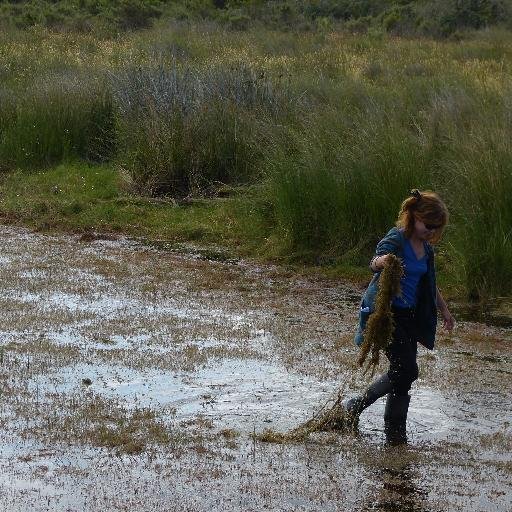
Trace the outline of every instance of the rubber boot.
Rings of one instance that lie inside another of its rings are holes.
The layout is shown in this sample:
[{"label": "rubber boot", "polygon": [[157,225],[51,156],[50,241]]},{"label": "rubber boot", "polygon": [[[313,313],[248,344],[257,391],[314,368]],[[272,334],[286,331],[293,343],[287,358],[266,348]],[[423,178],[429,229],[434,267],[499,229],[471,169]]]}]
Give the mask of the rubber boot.
[{"label": "rubber boot", "polygon": [[350,428],[356,428],[358,424],[360,414],[365,409],[374,403],[379,398],[391,392],[392,388],[392,384],[387,374],[387,372],[376,379],[362,396],[357,397],[344,401],[342,405],[344,418],[346,425]]},{"label": "rubber boot", "polygon": [[406,426],[406,422],[410,400],[410,395],[396,395],[390,393],[388,396],[385,409],[384,416],[386,443],[392,445],[403,444],[407,442]]}]

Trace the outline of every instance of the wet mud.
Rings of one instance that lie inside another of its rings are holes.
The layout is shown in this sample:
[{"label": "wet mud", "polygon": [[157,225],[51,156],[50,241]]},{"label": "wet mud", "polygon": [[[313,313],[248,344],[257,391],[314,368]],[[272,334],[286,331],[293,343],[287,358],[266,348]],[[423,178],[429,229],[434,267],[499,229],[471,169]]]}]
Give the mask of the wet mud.
[{"label": "wet mud", "polygon": [[71,236],[45,236],[10,227],[1,227],[0,278],[0,509],[12,511],[114,511],[291,510],[360,511],[509,511],[512,503],[512,340],[510,328],[461,320],[451,335],[440,333],[435,351],[419,350],[420,379],[413,386],[406,445],[393,447],[384,444],[382,399],[363,413],[357,433],[314,433],[305,443],[273,444],[256,442],[251,435],[267,428],[285,432],[306,420],[345,383],[350,382],[350,392],[356,393],[368,383],[359,373],[352,379],[357,352],[352,342],[357,307],[353,301],[362,293],[353,285],[297,275],[284,269],[225,258],[206,258],[203,252],[183,254],[126,240],[83,239]]}]

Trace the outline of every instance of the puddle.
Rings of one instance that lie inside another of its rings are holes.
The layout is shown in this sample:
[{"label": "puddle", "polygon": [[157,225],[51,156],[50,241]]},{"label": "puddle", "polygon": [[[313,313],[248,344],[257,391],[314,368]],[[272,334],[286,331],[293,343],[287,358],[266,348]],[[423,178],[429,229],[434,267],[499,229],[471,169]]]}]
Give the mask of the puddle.
[{"label": "puddle", "polygon": [[[321,382],[313,378],[291,372],[282,367],[258,360],[242,359],[229,359],[191,372],[173,372],[151,369],[137,370],[114,365],[77,364],[33,381],[31,385],[61,393],[81,392],[83,379],[89,379],[92,383],[86,390],[110,398],[121,398],[130,407],[146,407],[173,412],[172,417],[185,421],[200,415],[211,420],[217,429],[233,429],[247,435],[271,427],[276,430],[285,431],[293,428],[313,415],[319,405],[328,401],[339,384],[335,382]],[[461,394],[457,397],[449,397],[434,389],[423,388],[413,390],[408,420],[408,437],[411,446],[445,441],[462,436],[485,435],[507,430],[510,414],[506,397],[496,393]],[[383,443],[383,421],[385,397],[362,414],[360,432],[372,443]]]},{"label": "puddle", "polygon": [[[309,418],[349,376],[357,352],[352,342],[359,292],[350,285],[293,275],[279,268],[176,253],[122,239],[79,241],[74,237],[37,235],[21,229],[2,227],[3,246],[0,258],[0,329],[2,396],[0,412],[0,502],[3,510],[170,510],[169,505],[181,510],[331,510],[364,511],[368,510],[425,511],[505,511],[512,500],[512,435],[511,400],[512,346],[509,329],[461,321],[451,338],[440,334],[436,352],[419,352],[420,378],[413,386],[408,425],[408,446],[392,448],[384,446],[383,423],[384,398],[362,414],[358,435],[322,434],[298,445],[271,445],[254,442],[249,435],[268,427],[285,432]],[[119,432],[124,436],[145,436],[142,450],[132,453],[121,450],[122,440],[104,435]],[[358,376],[351,392],[361,390],[366,383]],[[164,442],[158,439],[159,428],[170,433]]]}]

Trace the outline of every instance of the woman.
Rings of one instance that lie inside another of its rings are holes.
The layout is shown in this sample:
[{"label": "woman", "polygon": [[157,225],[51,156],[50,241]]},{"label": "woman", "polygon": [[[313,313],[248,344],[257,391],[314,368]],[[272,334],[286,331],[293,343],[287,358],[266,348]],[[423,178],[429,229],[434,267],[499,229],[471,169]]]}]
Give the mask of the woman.
[{"label": "woman", "polygon": [[387,442],[402,442],[406,440],[406,421],[410,397],[408,393],[412,384],[418,378],[417,351],[417,341],[433,350],[437,320],[437,308],[441,313],[445,329],[452,330],[455,321],[437,287],[432,245],[438,242],[448,221],[448,210],[438,195],[430,191],[421,192],[415,189],[402,204],[397,223],[378,244],[375,255],[369,265],[375,274],[362,299],[358,330],[355,339],[357,345],[361,345],[368,316],[374,311],[380,273],[386,263],[389,254],[394,254],[403,261],[404,274],[401,280],[401,295],[394,298],[392,304],[394,327],[392,340],[385,352],[390,364],[388,372],[379,377],[364,394],[344,402],[343,406],[350,423],[356,425],[361,412],[382,396],[388,395],[384,416]]}]

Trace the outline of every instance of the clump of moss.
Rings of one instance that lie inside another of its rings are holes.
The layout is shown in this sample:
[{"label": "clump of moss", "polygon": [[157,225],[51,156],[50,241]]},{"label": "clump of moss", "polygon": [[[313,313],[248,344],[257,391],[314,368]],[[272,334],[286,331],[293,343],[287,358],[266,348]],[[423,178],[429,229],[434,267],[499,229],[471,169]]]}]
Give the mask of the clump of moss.
[{"label": "clump of moss", "polygon": [[391,307],[392,299],[401,293],[400,284],[400,280],[403,274],[403,270],[401,260],[391,253],[388,257],[384,268],[379,279],[379,286],[376,298],[375,310],[369,317],[364,334],[364,339],[358,360],[360,368],[364,365],[368,355],[371,353],[371,359],[366,363],[365,374],[369,371],[372,375],[379,363],[380,355],[380,351],[386,349],[392,338],[394,325]]}]

